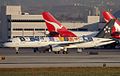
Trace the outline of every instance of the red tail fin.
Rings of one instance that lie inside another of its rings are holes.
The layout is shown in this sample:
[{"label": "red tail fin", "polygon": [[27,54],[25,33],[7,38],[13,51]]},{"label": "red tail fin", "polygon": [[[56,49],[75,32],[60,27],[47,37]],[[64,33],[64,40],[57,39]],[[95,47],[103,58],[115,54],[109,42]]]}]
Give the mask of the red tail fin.
[{"label": "red tail fin", "polygon": [[44,19],[47,26],[49,32],[58,32],[59,29],[66,30],[66,28],[58,21],[48,12],[43,12],[42,15]]},{"label": "red tail fin", "polygon": [[[111,32],[113,37],[116,38],[120,38],[120,33],[119,35],[120,29],[120,22],[117,18],[114,25],[113,29],[112,27],[112,32]],[[107,23],[108,22],[112,19],[115,19],[115,17],[109,12],[105,11],[103,13],[104,19]]]},{"label": "red tail fin", "polygon": [[66,29],[68,28],[66,28],[58,21],[48,12],[43,12],[42,15],[44,19],[49,32],[52,33],[50,32],[55,32],[59,33],[60,36],[65,37],[76,37],[76,35],[70,31],[68,30]]},{"label": "red tail fin", "polygon": [[107,23],[108,22],[112,19],[116,19],[115,18],[110,12],[104,11],[103,13],[104,19]]}]

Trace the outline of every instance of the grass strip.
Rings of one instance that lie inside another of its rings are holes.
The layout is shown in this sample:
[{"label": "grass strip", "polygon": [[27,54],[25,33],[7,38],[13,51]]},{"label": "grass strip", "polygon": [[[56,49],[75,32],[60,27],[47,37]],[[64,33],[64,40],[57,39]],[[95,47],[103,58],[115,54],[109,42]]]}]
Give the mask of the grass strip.
[{"label": "grass strip", "polygon": [[120,67],[67,67],[69,68],[65,67],[67,68],[60,67],[54,68],[50,67],[52,68],[0,68],[0,76],[120,76]]}]

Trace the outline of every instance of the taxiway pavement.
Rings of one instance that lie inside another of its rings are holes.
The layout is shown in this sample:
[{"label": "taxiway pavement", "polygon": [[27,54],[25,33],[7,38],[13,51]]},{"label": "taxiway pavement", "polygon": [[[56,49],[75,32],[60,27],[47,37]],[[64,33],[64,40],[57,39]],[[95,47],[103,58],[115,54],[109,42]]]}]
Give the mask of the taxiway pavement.
[{"label": "taxiway pavement", "polygon": [[[31,50],[33,49],[21,49],[20,53],[19,54],[15,54],[15,53],[14,49],[6,48],[0,48],[0,56],[5,56],[5,60],[1,60],[0,63],[0,68],[31,68],[48,67],[103,67],[105,65],[107,67],[120,67],[120,54],[119,49],[87,49],[83,51],[85,52],[81,53],[77,53],[76,50],[70,50],[69,54],[61,54],[47,53],[49,52],[43,53],[41,52],[40,54],[39,52],[35,53]],[[87,54],[87,51],[93,51],[91,52],[98,51],[100,52],[96,55],[93,55]]]}]

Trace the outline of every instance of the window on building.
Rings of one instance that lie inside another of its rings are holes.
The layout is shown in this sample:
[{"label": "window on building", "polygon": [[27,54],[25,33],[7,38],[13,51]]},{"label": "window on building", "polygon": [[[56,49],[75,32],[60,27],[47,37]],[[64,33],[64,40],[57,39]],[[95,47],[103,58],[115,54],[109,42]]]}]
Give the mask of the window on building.
[{"label": "window on building", "polygon": [[78,28],[78,31],[88,31],[88,29],[84,28]]},{"label": "window on building", "polygon": [[8,22],[46,22],[43,20],[12,20],[8,19]]},{"label": "window on building", "polygon": [[30,28],[26,29],[23,30],[27,31],[34,31],[34,29],[30,29],[32,28],[28,29]]},{"label": "window on building", "polygon": [[[41,31],[45,30],[45,29],[37,28],[39,29],[35,29],[35,31]],[[48,29],[46,29],[46,30],[47,30]]]},{"label": "window on building", "polygon": [[88,31],[88,29],[81,28],[77,28],[75,29],[70,29],[68,30],[75,31]]},{"label": "window on building", "polygon": [[13,31],[23,31],[23,29],[21,28],[14,28]]}]

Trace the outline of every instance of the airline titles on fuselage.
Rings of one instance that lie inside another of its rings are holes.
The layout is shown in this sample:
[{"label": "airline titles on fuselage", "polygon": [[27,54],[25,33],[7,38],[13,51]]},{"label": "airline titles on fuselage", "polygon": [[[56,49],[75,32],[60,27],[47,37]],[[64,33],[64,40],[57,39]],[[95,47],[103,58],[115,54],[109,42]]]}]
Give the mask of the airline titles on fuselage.
[{"label": "airline titles on fuselage", "polygon": [[93,41],[93,38],[91,37],[81,36],[83,37],[20,37],[20,40],[23,41],[34,41],[47,42],[51,41],[58,42],[68,41],[72,42],[77,41],[88,41],[86,42],[91,41]]}]

